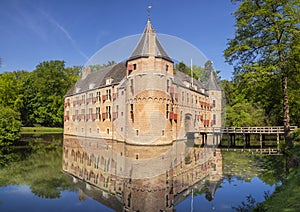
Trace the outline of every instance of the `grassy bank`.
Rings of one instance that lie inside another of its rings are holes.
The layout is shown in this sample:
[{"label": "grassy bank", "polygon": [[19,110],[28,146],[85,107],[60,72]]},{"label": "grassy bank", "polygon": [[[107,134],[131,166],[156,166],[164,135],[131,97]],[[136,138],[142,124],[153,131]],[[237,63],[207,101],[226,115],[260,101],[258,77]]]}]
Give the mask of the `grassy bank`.
[{"label": "grassy bank", "polygon": [[21,134],[50,134],[63,133],[63,128],[59,128],[45,127],[22,127],[21,132]]},{"label": "grassy bank", "polygon": [[264,202],[256,208],[255,209],[254,211],[286,211],[299,211],[300,205],[300,170],[299,168],[295,170],[288,176],[286,183],[285,181],[280,187],[276,188],[275,192]]},{"label": "grassy bank", "polygon": [[299,211],[300,205],[300,168],[299,164],[300,152],[300,145],[298,142],[298,144],[292,152],[290,162],[299,167],[290,169],[290,172],[286,179],[281,186],[277,187],[273,194],[268,198],[267,197],[266,201],[259,205],[253,210],[256,211],[292,211]]}]

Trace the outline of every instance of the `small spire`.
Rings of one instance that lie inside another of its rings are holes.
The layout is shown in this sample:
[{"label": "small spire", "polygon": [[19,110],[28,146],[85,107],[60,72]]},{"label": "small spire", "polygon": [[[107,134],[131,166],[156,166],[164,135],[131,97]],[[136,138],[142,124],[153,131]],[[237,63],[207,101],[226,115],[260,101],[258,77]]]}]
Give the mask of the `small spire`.
[{"label": "small spire", "polygon": [[148,20],[150,20],[150,14],[152,6],[150,5],[149,5],[147,10],[148,12]]}]

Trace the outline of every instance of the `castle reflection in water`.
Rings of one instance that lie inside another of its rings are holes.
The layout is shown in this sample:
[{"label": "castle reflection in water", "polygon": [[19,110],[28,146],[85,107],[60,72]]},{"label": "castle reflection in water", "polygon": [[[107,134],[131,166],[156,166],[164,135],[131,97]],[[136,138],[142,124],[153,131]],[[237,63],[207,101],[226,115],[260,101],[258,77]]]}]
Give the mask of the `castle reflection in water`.
[{"label": "castle reflection in water", "polygon": [[79,198],[84,199],[86,195],[117,211],[174,211],[174,206],[181,202],[186,198],[193,193],[205,193],[208,200],[212,200],[215,192],[222,178],[222,159],[221,152],[212,145],[208,136],[208,142],[202,147],[195,145],[193,140],[184,140],[173,142],[173,145],[157,146],[136,146],[110,140],[93,139],[84,137],[68,136],[64,135],[63,158],[62,163],[63,171],[72,179],[79,191]]}]

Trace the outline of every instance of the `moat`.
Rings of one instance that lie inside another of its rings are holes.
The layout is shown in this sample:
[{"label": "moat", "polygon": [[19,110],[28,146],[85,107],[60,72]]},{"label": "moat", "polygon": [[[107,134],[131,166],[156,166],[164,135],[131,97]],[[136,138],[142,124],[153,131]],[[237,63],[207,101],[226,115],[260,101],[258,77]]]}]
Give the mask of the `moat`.
[{"label": "moat", "polygon": [[0,211],[122,211],[157,211],[161,210],[170,211],[233,211],[243,203],[247,203],[247,197],[251,196],[256,203],[264,201],[265,197],[271,194],[284,177],[284,161],[282,156],[271,156],[223,151],[210,144],[202,147],[196,146],[190,140],[182,140],[175,142],[171,145],[150,147],[127,145],[121,142],[67,136],[59,135],[27,135],[22,137],[24,145],[2,148],[0,154]]}]

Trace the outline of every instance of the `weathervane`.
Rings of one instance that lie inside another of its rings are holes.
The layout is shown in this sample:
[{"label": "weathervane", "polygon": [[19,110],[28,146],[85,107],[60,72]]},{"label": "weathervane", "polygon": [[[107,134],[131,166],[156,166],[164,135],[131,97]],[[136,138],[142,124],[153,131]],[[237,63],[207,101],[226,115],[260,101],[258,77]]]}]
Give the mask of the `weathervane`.
[{"label": "weathervane", "polygon": [[150,21],[150,12],[152,7],[153,6],[149,5],[147,10],[148,12],[148,18]]}]

